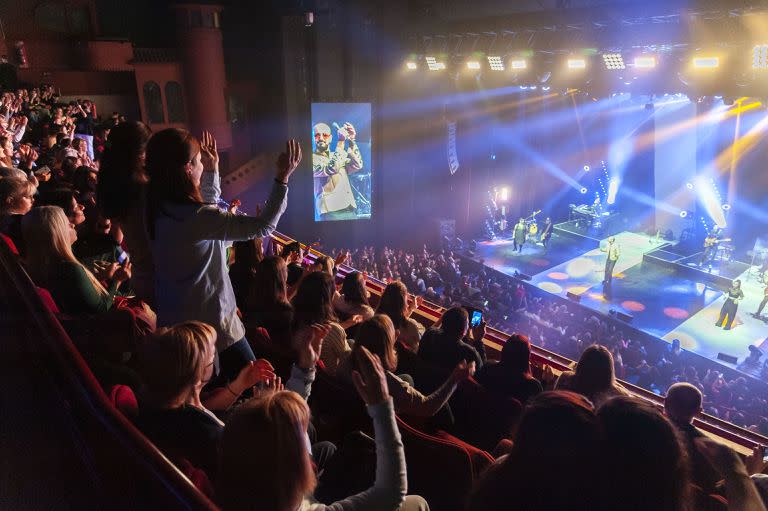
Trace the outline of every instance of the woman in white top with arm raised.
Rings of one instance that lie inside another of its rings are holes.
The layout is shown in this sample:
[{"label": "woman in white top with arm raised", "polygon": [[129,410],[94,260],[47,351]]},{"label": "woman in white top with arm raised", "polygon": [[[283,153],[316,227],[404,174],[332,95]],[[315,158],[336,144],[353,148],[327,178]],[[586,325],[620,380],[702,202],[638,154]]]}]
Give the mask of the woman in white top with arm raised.
[{"label": "woman in white top with arm raised", "polygon": [[217,329],[217,349],[220,372],[219,382],[223,383],[235,377],[244,365],[255,358],[245,338],[245,328],[236,313],[236,302],[228,274],[226,249],[232,242],[270,235],[286,207],[289,178],[301,160],[301,149],[295,140],[288,141],[285,153],[278,158],[275,182],[260,216],[245,216],[223,211],[216,207],[221,192],[216,141],[210,133],[204,133],[201,142],[186,130],[172,128],[160,131],[152,136],[146,147],[146,169],[149,179],[146,214],[155,272],[155,299],[159,327],[190,320],[204,321]]}]

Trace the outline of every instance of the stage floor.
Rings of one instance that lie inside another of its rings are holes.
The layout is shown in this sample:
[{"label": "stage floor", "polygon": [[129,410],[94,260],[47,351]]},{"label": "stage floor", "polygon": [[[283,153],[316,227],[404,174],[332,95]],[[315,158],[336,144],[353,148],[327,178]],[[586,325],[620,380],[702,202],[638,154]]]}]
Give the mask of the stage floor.
[{"label": "stage floor", "polygon": [[[488,266],[512,276],[517,271],[531,276],[531,283],[550,293],[565,297],[568,292],[581,296],[580,304],[607,314],[611,309],[633,315],[632,326],[670,342],[677,337],[684,348],[732,368],[738,367],[717,359],[718,352],[738,357],[740,363],[749,354],[748,345],[762,345],[768,334],[768,325],[750,315],[757,307],[763,296],[763,285],[747,275],[748,269],[740,275],[746,298],[741,302],[733,330],[727,331],[714,326],[724,299],[723,290],[715,288],[694,272],[682,274],[669,267],[643,261],[643,254],[666,247],[667,242],[642,234],[622,232],[615,236],[621,248],[621,255],[614,270],[613,285],[605,291],[602,284],[606,254],[600,251],[597,241],[586,238],[580,240],[556,234],[551,240],[549,253],[545,254],[542,245],[526,244],[521,255],[514,252],[511,241],[497,240],[479,243],[475,258]],[[746,372],[757,377],[756,371],[740,368]]]}]

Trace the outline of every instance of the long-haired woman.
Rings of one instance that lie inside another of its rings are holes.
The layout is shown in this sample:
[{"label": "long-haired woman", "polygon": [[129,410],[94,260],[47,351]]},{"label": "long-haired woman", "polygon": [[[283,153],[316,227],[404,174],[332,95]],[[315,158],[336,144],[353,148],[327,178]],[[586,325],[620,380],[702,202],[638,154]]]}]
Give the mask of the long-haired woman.
[{"label": "long-haired woman", "polygon": [[22,220],[22,231],[26,246],[32,248],[26,255],[26,267],[31,277],[37,285],[48,289],[59,307],[63,312],[76,315],[106,312],[112,307],[114,297],[121,283],[130,278],[130,261],[123,267],[113,264],[103,275],[108,282],[108,287],[104,287],[95,276],[76,259],[72,252],[71,246],[77,239],[76,230],[61,208],[56,206],[43,206],[32,209]]},{"label": "long-haired woman", "polygon": [[97,189],[98,205],[101,214],[112,221],[112,231],[123,244],[130,255],[133,266],[132,286],[137,296],[152,307],[154,304],[154,265],[151,254],[151,249],[146,227],[146,218],[143,213],[146,200],[146,186],[148,179],[144,168],[146,148],[151,132],[147,126],[140,122],[126,122],[118,125],[111,129],[105,150],[101,159]]},{"label": "long-haired woman", "polygon": [[160,326],[191,320],[205,321],[217,329],[217,349],[221,371],[219,382],[232,379],[243,366],[254,357],[246,339],[244,326],[236,313],[236,301],[228,274],[226,248],[234,241],[266,236],[272,232],[285,209],[289,178],[301,160],[301,152],[297,141],[288,142],[287,151],[279,157],[276,178],[262,215],[254,217],[237,215],[216,208],[221,193],[218,166],[219,158],[214,137],[205,132],[201,142],[186,130],[171,128],[155,133],[147,143],[145,168],[149,178],[147,208],[147,224],[155,269],[155,304]]},{"label": "long-haired woman", "polygon": [[403,283],[399,281],[394,281],[387,285],[381,297],[376,313],[388,315],[399,333],[398,340],[412,352],[418,351],[419,343],[422,336],[425,330],[423,326],[414,320],[410,318],[411,313],[419,306],[419,300],[417,297],[410,305],[408,299],[408,293],[407,289]]}]

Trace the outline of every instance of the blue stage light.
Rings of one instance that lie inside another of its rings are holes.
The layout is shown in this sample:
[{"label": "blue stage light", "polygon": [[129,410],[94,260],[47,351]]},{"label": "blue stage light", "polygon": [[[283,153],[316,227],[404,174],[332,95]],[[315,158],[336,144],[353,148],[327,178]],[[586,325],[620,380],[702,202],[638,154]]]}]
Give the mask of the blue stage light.
[{"label": "blue stage light", "polygon": [[582,194],[586,194],[588,190],[586,189],[588,188],[583,187],[580,189],[580,193]]}]

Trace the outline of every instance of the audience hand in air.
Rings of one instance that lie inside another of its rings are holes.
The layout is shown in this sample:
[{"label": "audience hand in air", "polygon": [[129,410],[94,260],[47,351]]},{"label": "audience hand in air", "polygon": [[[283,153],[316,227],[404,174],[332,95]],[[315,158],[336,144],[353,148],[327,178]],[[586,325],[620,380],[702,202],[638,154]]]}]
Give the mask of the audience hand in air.
[{"label": "audience hand in air", "polygon": [[296,339],[296,349],[297,353],[298,367],[306,371],[308,371],[315,367],[321,355],[322,345],[324,339],[330,330],[330,326],[325,324],[314,324]]},{"label": "audience hand in air", "polygon": [[335,266],[338,266],[342,264],[348,259],[350,255],[348,251],[340,251],[337,255],[334,262]]},{"label": "audience hand in air", "polygon": [[474,361],[467,363],[467,361],[463,360],[455,367],[451,374],[450,379],[455,385],[469,378],[475,374],[476,369],[476,365]]},{"label": "audience hand in air", "polygon": [[229,385],[237,393],[241,393],[246,389],[254,386],[261,382],[268,386],[274,385],[273,381],[277,378],[274,372],[274,369],[270,362],[265,359],[259,359],[254,361],[249,361],[247,365],[242,369],[234,381]]},{"label": "audience hand in air", "polygon": [[389,400],[389,395],[385,372],[378,356],[373,354],[364,347],[360,347],[356,352],[358,370],[352,371],[352,376],[353,382],[358,392],[366,405],[376,405]]},{"label": "audience hand in air", "polygon": [[545,389],[548,388],[553,387],[557,377],[554,372],[551,366],[547,364],[543,366],[542,370],[541,383],[544,385]]},{"label": "audience hand in air", "polygon": [[273,393],[279,392],[285,390],[285,388],[280,377],[276,377],[266,382],[265,386],[261,387],[254,387],[254,398],[263,398]]},{"label": "audience hand in air", "polygon": [[302,160],[302,153],[300,145],[294,138],[286,142],[286,151],[279,155],[277,161],[277,180],[283,183],[287,184],[292,174]]},{"label": "audience hand in air", "polygon": [[219,156],[217,150],[217,143],[215,138],[211,132],[204,131],[200,140],[201,152],[201,158],[204,171],[213,172],[218,172],[219,168]]},{"label": "audience hand in air", "polygon": [[748,473],[751,475],[759,473],[764,473],[765,469],[768,467],[764,461],[766,446],[759,445],[754,448],[752,454],[746,458],[745,463]]}]

